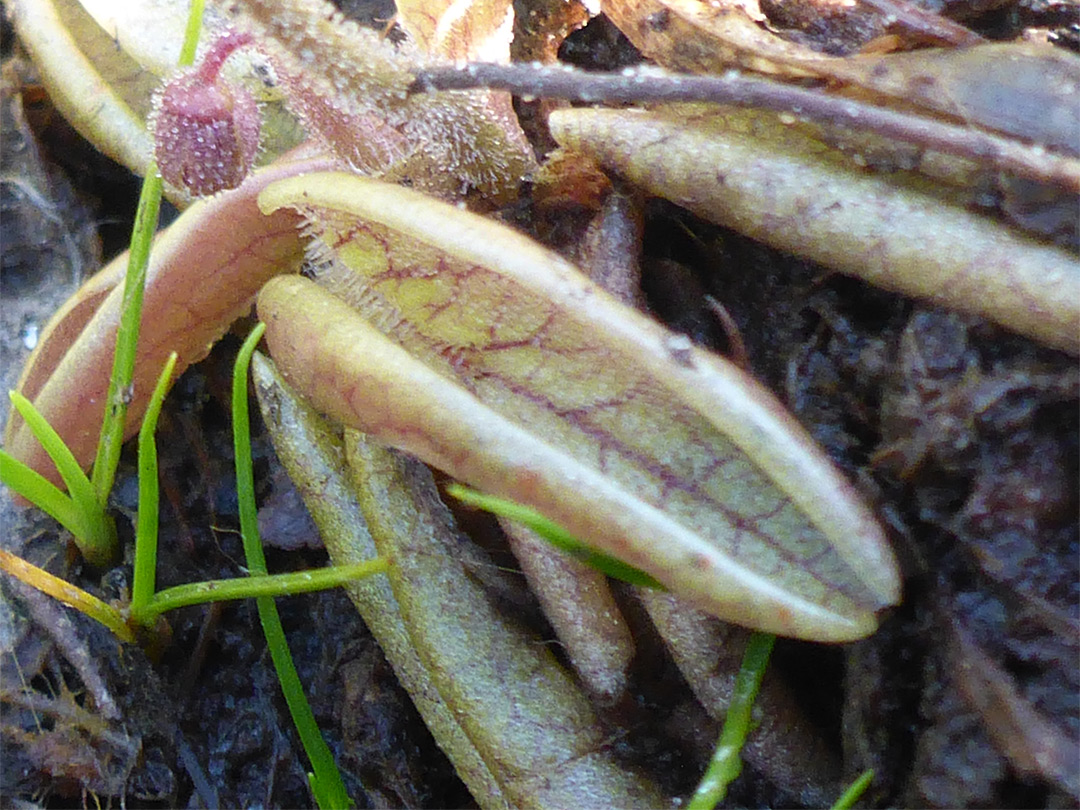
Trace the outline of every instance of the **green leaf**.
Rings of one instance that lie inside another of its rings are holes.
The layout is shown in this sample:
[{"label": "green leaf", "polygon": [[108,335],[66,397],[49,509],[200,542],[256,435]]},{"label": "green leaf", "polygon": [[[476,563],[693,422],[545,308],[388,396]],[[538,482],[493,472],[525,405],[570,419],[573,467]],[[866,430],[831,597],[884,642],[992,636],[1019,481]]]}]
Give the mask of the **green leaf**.
[{"label": "green leaf", "polygon": [[511,501],[487,495],[459,484],[452,484],[446,487],[447,493],[465,503],[524,524],[556,547],[607,575],[634,585],[662,590],[666,590],[662,584],[647,574],[611,556],[598,551],[577,539],[564,529],[534,510]]},{"label": "green leaf", "polygon": [[725,796],[728,788],[741,772],[742,766],[741,751],[751,730],[751,718],[753,705],[760,687],[775,640],[771,634],[755,633],[749,639],[718,743],[704,776],[687,806],[687,810],[712,810]]},{"label": "green leaf", "polygon": [[[377,545],[392,563],[391,575],[349,584],[347,590],[439,744],[481,807],[550,808],[587,806],[602,795],[611,807],[660,807],[663,795],[643,775],[625,767],[607,744],[608,735],[578,683],[555,660],[549,647],[492,603],[462,558],[464,545],[427,469],[393,451],[367,443],[354,431],[347,431],[346,440],[285,384],[269,361],[257,356],[254,371],[262,411],[279,456],[310,509],[335,563],[359,563],[375,555]],[[342,463],[349,456],[353,481]]]},{"label": "green leaf", "polygon": [[31,488],[45,499],[40,506],[54,516],[71,531],[81,552],[94,565],[104,565],[115,557],[118,549],[114,522],[105,512],[103,503],[98,500],[95,489],[62,439],[27,399],[17,392],[11,392],[10,397],[14,407],[55,465],[70,494],[71,509],[61,508],[58,515],[45,506],[55,509],[62,505],[56,493],[41,487],[45,479],[36,473],[32,477],[26,474],[31,471],[20,462],[15,466],[15,459],[8,456],[4,466],[17,471],[14,475],[23,482],[30,483]]},{"label": "green leaf", "polygon": [[158,536],[159,502],[157,450],[154,436],[163,401],[171,382],[178,355],[174,352],[169,357],[155,387],[140,430],[138,443],[139,495],[135,547],[135,557],[130,612],[134,622],[150,626],[154,617],[146,615],[146,609],[154,595]]},{"label": "green leaf", "polygon": [[[352,804],[332,755],[321,734],[292,660],[278,612],[271,597],[257,597],[257,608],[270,653],[292,718],[314,771],[309,778],[319,808],[349,808]],[[254,489],[249,423],[247,374],[251,356],[265,329],[261,323],[251,333],[239,352],[234,369],[232,396],[232,410],[237,483],[242,539],[248,568],[253,577],[268,574],[259,534]]]},{"label": "green leaf", "polygon": [[850,810],[873,782],[874,772],[871,768],[861,774],[844,792],[836,801],[832,806],[831,810]]},{"label": "green leaf", "polygon": [[75,536],[82,536],[86,531],[84,514],[68,495],[31,468],[14,458],[4,450],[0,450],[0,480],[13,491],[50,515]]}]

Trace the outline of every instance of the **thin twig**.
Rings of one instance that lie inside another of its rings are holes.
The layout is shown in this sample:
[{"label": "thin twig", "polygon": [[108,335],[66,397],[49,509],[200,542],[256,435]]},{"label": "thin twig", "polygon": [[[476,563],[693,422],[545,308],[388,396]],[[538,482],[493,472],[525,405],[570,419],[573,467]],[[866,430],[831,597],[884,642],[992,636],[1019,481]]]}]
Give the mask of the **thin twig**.
[{"label": "thin twig", "polygon": [[918,116],[813,89],[745,76],[733,70],[721,75],[702,76],[678,74],[647,66],[611,73],[593,73],[561,65],[472,63],[461,66],[432,67],[417,71],[409,92],[486,88],[510,91],[515,95],[554,98],[591,103],[649,103],[704,102],[765,109],[793,115],[800,120],[868,132],[948,154],[989,162],[996,168],[1080,193],[1080,161],[1046,152],[969,126],[961,126],[925,116]]}]

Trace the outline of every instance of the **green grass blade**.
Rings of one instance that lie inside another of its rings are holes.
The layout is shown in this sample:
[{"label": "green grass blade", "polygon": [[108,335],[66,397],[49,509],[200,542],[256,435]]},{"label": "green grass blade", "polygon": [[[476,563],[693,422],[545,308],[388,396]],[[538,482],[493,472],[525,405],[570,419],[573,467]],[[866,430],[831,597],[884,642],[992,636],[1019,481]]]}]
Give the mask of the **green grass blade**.
[{"label": "green grass blade", "polygon": [[93,500],[94,491],[89,480],[82,470],[74,456],[63,440],[48,422],[22,394],[12,390],[9,395],[12,403],[54,463],[72,499],[78,502],[88,498]]},{"label": "green grass blade", "polygon": [[43,510],[55,519],[65,528],[77,537],[85,534],[84,515],[75,503],[65,493],[34,470],[5,451],[0,450],[0,480],[13,491]]},{"label": "green grass blade", "polygon": [[284,596],[333,588],[387,570],[388,564],[384,559],[376,558],[357,564],[278,574],[255,575],[248,577],[190,583],[168,588],[155,594],[145,609],[144,618],[148,624],[159,614],[169,610],[202,603],[252,598]]},{"label": "green grass blade", "polygon": [[[256,603],[273,662],[294,723],[314,772],[309,778],[316,801],[320,808],[349,808],[352,804],[332,755],[322,736],[304,692],[289,651],[280,619],[272,598],[260,596]],[[248,569],[254,575],[266,575],[267,569],[258,531],[250,444],[247,375],[251,355],[266,326],[260,323],[245,342],[236,361],[233,380],[233,425],[241,531]]]},{"label": "green grass blade", "polygon": [[607,575],[634,585],[661,590],[667,590],[662,584],[644,572],[616,558],[598,551],[576,538],[560,526],[534,510],[511,501],[485,494],[460,484],[452,483],[445,488],[448,494],[464,503],[523,524],[534,531],[554,546]]},{"label": "green grass blade", "polygon": [[873,781],[874,773],[873,769],[868,769],[861,774],[847,789],[837,800],[830,810],[850,810],[863,794]]},{"label": "green grass blade", "polygon": [[105,412],[92,474],[92,482],[99,502],[105,504],[112,487],[120,455],[127,409],[128,393],[132,383],[147,268],[151,245],[158,220],[163,184],[155,163],[151,161],[145,177],[139,201],[132,235],[112,372],[105,401]]},{"label": "green grass blade", "polygon": [[174,351],[169,357],[159,377],[143,420],[138,439],[139,495],[135,547],[135,557],[130,611],[133,622],[149,626],[154,618],[145,614],[154,593],[155,588],[159,517],[158,461],[155,434],[162,405],[174,372],[178,356]]},{"label": "green grass blade", "polygon": [[205,0],[192,0],[186,27],[184,39],[178,61],[180,67],[190,67],[194,62],[199,37],[201,32]]},{"label": "green grass blade", "polygon": [[[122,302],[121,319],[118,327],[113,368],[106,396],[104,417],[91,477],[98,501],[104,505],[112,488],[120,455],[126,418],[128,395],[132,383],[149,255],[158,221],[163,184],[155,162],[151,161],[147,167],[138,204],[130,243],[129,258]],[[193,64],[202,25],[204,0],[192,0],[180,54],[179,67],[185,67]]]},{"label": "green grass blade", "polygon": [[687,810],[712,810],[725,796],[729,786],[739,774],[742,768],[741,751],[751,729],[751,713],[775,640],[775,636],[755,631],[748,640],[741,667],[736,679],[732,697],[718,743],[706,772],[687,806]]},{"label": "green grass blade", "polygon": [[250,430],[247,374],[251,356],[265,329],[265,325],[260,323],[253,330],[243,345],[237,357],[234,369],[232,396],[232,411],[237,488],[241,529],[248,570],[254,575],[267,575],[266,563],[257,526],[257,511],[254,494],[253,465],[250,444]]},{"label": "green grass blade", "polygon": [[[11,402],[52,460],[67,488],[70,501],[80,517],[75,525],[71,525],[70,518],[63,520],[43,504],[38,504],[71,531],[82,554],[94,565],[104,565],[116,556],[118,547],[114,523],[104,510],[104,503],[98,500],[92,484],[83,472],[71,451],[47,421],[25,397],[14,391],[10,393]],[[58,503],[54,496],[35,484],[36,489],[48,498],[48,503],[55,507]],[[35,499],[25,496],[36,503]]]}]

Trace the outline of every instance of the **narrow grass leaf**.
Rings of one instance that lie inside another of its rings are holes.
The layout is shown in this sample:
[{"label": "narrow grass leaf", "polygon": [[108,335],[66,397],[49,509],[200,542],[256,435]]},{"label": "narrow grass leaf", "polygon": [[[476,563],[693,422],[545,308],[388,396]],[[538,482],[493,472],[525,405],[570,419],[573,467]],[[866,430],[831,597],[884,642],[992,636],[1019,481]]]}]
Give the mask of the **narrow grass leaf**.
[{"label": "narrow grass leaf", "polygon": [[634,585],[662,590],[666,590],[662,584],[654,578],[616,558],[598,551],[579,540],[557,524],[532,509],[508,500],[487,495],[459,484],[451,484],[446,489],[447,493],[464,503],[521,523],[534,531],[554,546],[607,575]]},{"label": "narrow grass leaf", "polygon": [[86,532],[83,513],[70,497],[38,473],[3,450],[0,450],[0,481],[13,491],[50,515],[75,536],[83,536]]},{"label": "narrow grass leaf", "polygon": [[871,768],[861,774],[845,791],[832,806],[831,810],[850,810],[861,797],[872,783],[874,776],[874,772]]},{"label": "narrow grass leaf", "polygon": [[775,640],[774,636],[762,633],[754,633],[748,641],[740,670],[737,676],[732,698],[716,749],[703,777],[687,806],[687,810],[712,810],[725,796],[730,785],[738,776],[742,768],[741,750],[751,730],[751,718],[753,705],[760,687]]},{"label": "narrow grass leaf", "polygon": [[324,590],[340,586],[387,570],[386,560],[377,558],[352,565],[337,565],[321,569],[198,582],[175,586],[156,593],[144,611],[145,618],[149,620],[166,611],[197,604],[262,597],[277,597]]},{"label": "narrow grass leaf", "polygon": [[[292,660],[278,612],[271,597],[261,596],[256,599],[259,615],[268,646],[289,710],[313,769],[308,778],[319,808],[347,808],[353,805],[332,755],[321,734]],[[267,575],[267,568],[259,534],[254,489],[248,402],[248,370],[252,354],[266,327],[260,324],[252,331],[239,352],[234,369],[232,396],[232,410],[237,483],[242,538],[247,566],[253,576]]]},{"label": "narrow grass leaf", "polygon": [[131,615],[134,622],[149,625],[153,618],[146,616],[146,610],[154,594],[155,584],[158,535],[159,507],[158,465],[155,435],[158,418],[176,366],[177,355],[174,351],[169,357],[158,379],[140,430],[138,443],[139,495],[131,605]]},{"label": "narrow grass leaf", "polygon": [[100,502],[105,502],[112,487],[123,441],[126,418],[134,376],[136,354],[151,244],[157,226],[163,183],[155,165],[152,161],[148,166],[137,208],[125,278],[121,315],[117,331],[113,366],[106,394],[104,416],[92,473],[93,484]]},{"label": "narrow grass leaf", "polygon": [[[114,524],[104,510],[104,503],[98,500],[95,490],[66,444],[48,422],[26,398],[16,392],[11,392],[10,396],[13,406],[54,464],[69,493],[71,503],[79,517],[76,525],[69,525],[72,521],[72,513],[64,511],[68,522],[64,524],[73,534],[82,554],[94,565],[103,565],[115,557],[118,548]],[[49,494],[49,503],[55,507],[59,503],[54,495]]]}]

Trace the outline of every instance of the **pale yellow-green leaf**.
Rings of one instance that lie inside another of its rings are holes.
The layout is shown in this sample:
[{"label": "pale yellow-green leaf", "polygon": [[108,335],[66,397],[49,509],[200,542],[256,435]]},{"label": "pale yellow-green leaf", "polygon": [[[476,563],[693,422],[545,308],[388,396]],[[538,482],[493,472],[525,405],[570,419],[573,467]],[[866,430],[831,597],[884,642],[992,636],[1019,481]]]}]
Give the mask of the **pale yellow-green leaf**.
[{"label": "pale yellow-green leaf", "polygon": [[[321,534],[334,564],[348,564],[371,559],[378,553],[348,475],[340,431],[335,432],[313,409],[290,390],[269,360],[258,353],[252,359],[252,374],[261,411],[279,458],[300,493]],[[486,807],[506,805],[497,780],[437,690],[415,650],[387,579],[375,576],[346,586],[348,593],[426,723],[475,797]]]},{"label": "pale yellow-green leaf", "polygon": [[355,435],[349,437],[349,454],[357,470],[352,482],[345,469],[345,446],[328,425],[290,391],[267,360],[257,357],[252,366],[260,403],[278,453],[320,527],[331,557],[339,564],[367,559],[378,551],[392,561],[391,585],[382,577],[354,583],[347,590],[439,744],[482,808],[613,807],[659,807],[665,802],[651,782],[621,764],[605,744],[605,734],[586,698],[545,647],[494,607],[469,574],[449,512],[440,504],[428,471]]},{"label": "pale yellow-green leaf", "polygon": [[566,109],[553,112],[548,124],[559,143],[577,149],[644,188],[702,216],[771,245],[873,283],[959,310],[980,314],[1028,336],[1073,353],[1080,351],[1080,264],[1070,252],[1022,234],[961,204],[963,200],[919,178],[869,173],[823,143],[781,123],[775,115],[688,104],[653,110]]},{"label": "pale yellow-green leaf", "polygon": [[13,0],[10,9],[16,32],[37,67],[53,102],[78,131],[104,153],[135,171],[144,171],[152,155],[152,142],[144,123],[149,106],[149,93],[157,78],[141,72],[138,65],[120,52],[102,29],[72,0]]},{"label": "pale yellow-green leaf", "polygon": [[268,212],[289,205],[303,212],[321,246],[319,280],[336,298],[300,279],[278,280],[265,288],[258,302],[272,352],[289,379],[327,413],[412,453],[481,489],[531,505],[585,540],[652,574],[675,590],[729,620],[792,635],[831,640],[858,638],[876,627],[875,611],[898,600],[898,574],[879,527],[848,484],[773,397],[744,373],[607,296],[566,262],[512,230],[410,191],[345,175],[326,174],[274,184],[259,199]]},{"label": "pale yellow-green leaf", "polygon": [[451,515],[439,499],[430,471],[417,461],[383,447],[355,430],[346,434],[347,452],[356,491],[380,553],[393,561],[389,574],[396,600],[414,646],[432,680],[497,779],[509,806],[540,810],[551,807],[655,807],[664,802],[654,785],[631,769],[620,764],[608,745],[606,735],[584,694],[547,648],[502,614],[468,572],[457,554],[462,542],[456,535]]},{"label": "pale yellow-green leaf", "polygon": [[[83,8],[97,23],[100,29],[112,35],[115,50],[122,51],[148,70],[160,76],[172,70],[178,63],[190,6],[189,0],[79,0]],[[201,45],[205,46],[205,36]],[[212,30],[212,24],[206,27]]]}]

